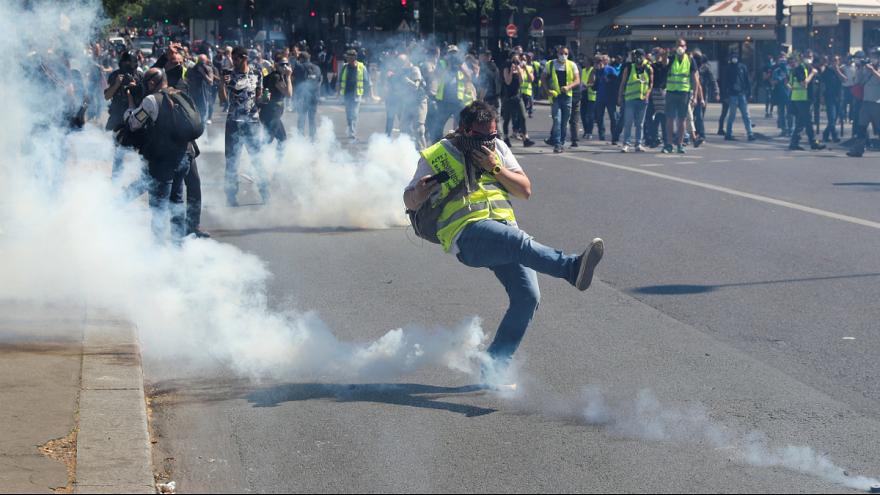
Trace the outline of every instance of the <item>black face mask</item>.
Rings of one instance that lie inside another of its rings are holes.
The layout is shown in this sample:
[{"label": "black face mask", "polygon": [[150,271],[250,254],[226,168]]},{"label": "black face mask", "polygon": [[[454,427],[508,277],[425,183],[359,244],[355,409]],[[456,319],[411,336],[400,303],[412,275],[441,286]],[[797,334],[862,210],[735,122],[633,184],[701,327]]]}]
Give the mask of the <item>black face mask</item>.
[{"label": "black face mask", "polygon": [[455,146],[465,154],[479,150],[484,146],[493,151],[495,150],[495,139],[485,139],[480,136],[457,135],[455,141]]}]

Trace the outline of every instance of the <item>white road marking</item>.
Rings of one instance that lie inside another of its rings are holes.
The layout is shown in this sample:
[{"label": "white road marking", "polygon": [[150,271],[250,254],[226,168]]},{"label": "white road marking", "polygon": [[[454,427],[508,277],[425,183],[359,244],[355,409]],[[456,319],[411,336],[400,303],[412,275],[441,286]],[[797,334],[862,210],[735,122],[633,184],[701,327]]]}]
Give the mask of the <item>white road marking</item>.
[{"label": "white road marking", "polygon": [[562,155],[563,158],[581,161],[605,167],[637,173],[701,188],[753,200],[764,203],[787,208],[819,216],[880,230],[880,222],[873,221],[799,204],[725,187],[641,169],[572,155]]},{"label": "white road marking", "polygon": [[663,166],[663,164],[653,163],[645,163],[647,164],[642,164],[639,166],[646,167],[656,167]]},{"label": "white road marking", "polygon": [[740,161],[763,161],[766,159],[762,158],[745,158]]},{"label": "white road marking", "polygon": [[698,162],[692,161],[680,161],[678,162],[675,163],[682,165],[691,164],[695,164]]},{"label": "white road marking", "polygon": [[729,162],[732,160],[726,159],[717,159],[709,161],[712,163],[724,163]]}]

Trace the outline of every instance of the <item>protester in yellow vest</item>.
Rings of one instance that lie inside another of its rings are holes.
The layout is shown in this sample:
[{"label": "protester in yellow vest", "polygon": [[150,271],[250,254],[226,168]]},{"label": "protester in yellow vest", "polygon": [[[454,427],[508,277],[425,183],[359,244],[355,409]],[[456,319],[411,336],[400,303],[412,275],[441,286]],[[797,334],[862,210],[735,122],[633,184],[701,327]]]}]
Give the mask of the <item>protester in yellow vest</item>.
[{"label": "protester in yellow vest", "polygon": [[799,146],[801,131],[805,131],[812,150],[818,150],[825,149],[825,146],[816,140],[813,128],[811,110],[811,102],[809,96],[809,86],[813,79],[818,73],[817,69],[813,66],[813,53],[809,51],[798,57],[799,64],[789,72],[789,86],[791,90],[791,106],[795,119],[795,126],[791,136],[789,147],[790,150],[804,151],[804,147]]},{"label": "protester in yellow vest", "polygon": [[[415,175],[404,193],[404,201],[419,235],[442,246],[445,251],[455,255],[459,261],[470,267],[491,269],[505,287],[511,303],[487,352],[489,357],[483,364],[483,383],[489,386],[516,387],[507,381],[505,371],[538,307],[540,296],[536,271],[566,280],[580,290],[586,290],[590,285],[596,267],[603,255],[604,245],[602,239],[595,238],[580,256],[567,254],[540,244],[518,227],[510,198],[529,199],[531,192],[530,180],[506,145],[497,136],[497,115],[492,107],[478,100],[461,110],[459,127],[455,133],[422,151]],[[431,289],[442,300],[442,288],[435,285]],[[459,279],[457,284],[448,286],[448,291],[456,290],[456,286],[467,282]],[[455,320],[461,315],[449,315]]]},{"label": "protester in yellow vest", "polygon": [[653,86],[653,71],[645,56],[644,49],[635,49],[631,55],[631,63],[625,66],[621,78],[621,82],[618,97],[618,103],[624,110],[623,137],[621,151],[625,153],[630,151],[630,141],[631,129],[635,125],[635,139],[634,148],[637,153],[645,151],[642,145],[642,133],[648,101],[648,97]]},{"label": "protester in yellow vest", "polygon": [[533,61],[533,56],[531,52],[524,54],[524,59],[527,66],[528,73],[531,78],[527,88],[523,87],[522,98],[529,118],[533,118],[533,109],[534,101],[539,95],[540,73],[540,68],[535,69],[536,62]]},{"label": "protester in yellow vest", "polygon": [[581,84],[576,64],[568,59],[569,51],[567,47],[561,45],[557,50],[557,59],[548,61],[543,76],[543,81],[548,93],[551,103],[551,113],[553,121],[550,139],[546,142],[554,146],[554,153],[562,153],[565,141],[566,133],[571,113],[572,103],[571,90]]},{"label": "protester in yellow vest", "polygon": [[461,56],[457,45],[450,45],[447,49],[445,58],[438,67],[435,75],[438,81],[436,95],[437,109],[434,115],[434,122],[430,125],[431,141],[436,141],[443,136],[445,127],[450,117],[453,118],[453,125],[457,125],[458,115],[462,108],[472,101],[475,96],[472,92],[474,74],[469,66],[465,61],[465,57]]},{"label": "protester in yellow vest", "polygon": [[369,72],[364,64],[357,60],[357,52],[352,49],[347,51],[345,55],[346,61],[341,70],[337,89],[337,93],[342,96],[345,102],[348,138],[352,142],[357,142],[357,126],[359,115],[360,105],[365,94],[374,95],[370,80]]},{"label": "protester in yellow vest", "polygon": [[582,99],[580,111],[581,122],[584,130],[583,134],[583,138],[587,140],[591,140],[595,119],[597,97],[596,86],[597,77],[601,72],[602,69],[601,56],[597,54],[591,60],[587,60],[591,64],[581,68]]},{"label": "protester in yellow vest", "polygon": [[677,144],[676,153],[684,154],[683,142],[685,130],[685,123],[689,114],[689,105],[692,98],[696,98],[695,104],[702,104],[700,82],[697,72],[697,66],[693,59],[687,52],[687,42],[683,39],[679,39],[675,53],[669,60],[665,104],[667,144],[663,149],[662,153],[673,153],[672,142]]}]

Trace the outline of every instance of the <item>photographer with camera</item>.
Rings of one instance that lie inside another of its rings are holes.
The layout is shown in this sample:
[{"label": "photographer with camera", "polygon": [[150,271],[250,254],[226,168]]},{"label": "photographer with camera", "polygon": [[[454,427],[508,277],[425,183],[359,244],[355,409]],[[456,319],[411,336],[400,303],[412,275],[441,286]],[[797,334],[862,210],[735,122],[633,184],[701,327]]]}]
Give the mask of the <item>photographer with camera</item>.
[{"label": "photographer with camera", "polygon": [[260,120],[258,116],[261,106],[265,103],[263,78],[260,72],[249,65],[247,49],[239,46],[234,48],[232,52],[234,67],[231,73],[224,73],[219,95],[222,103],[229,102],[229,107],[225,130],[225,156],[226,160],[225,183],[225,190],[228,206],[234,207],[238,206],[237,195],[239,188],[238,163],[243,147],[247,148],[252,163],[258,175],[258,189],[265,204],[269,198],[268,179],[262,165],[259,154],[261,150]]},{"label": "photographer with camera", "polygon": [[134,132],[143,129],[144,138],[141,154],[147,162],[148,177],[144,177],[145,183],[137,184],[129,188],[129,199],[138,196],[146,189],[149,194],[149,204],[152,211],[152,231],[157,242],[164,242],[170,214],[171,236],[172,242],[180,242],[186,231],[186,212],[183,206],[183,183],[197,152],[193,142],[198,137],[194,134],[180,136],[179,120],[181,115],[175,112],[175,106],[184,107],[190,117],[187,124],[199,124],[199,117],[189,97],[173,88],[169,88],[167,77],[163,69],[151,68],[145,74],[143,80],[144,90],[147,94],[138,106],[132,95],[128,94],[128,108],[124,116],[127,127]]},{"label": "photographer with camera", "polygon": [[854,132],[856,138],[854,147],[846,154],[851,157],[860,157],[864,154],[865,148],[870,137],[868,129],[869,123],[875,132],[880,129],[880,48],[874,48],[870,53],[870,58],[863,63],[856,77],[856,85],[863,85],[863,95]]},{"label": "photographer with camera", "polygon": [[[142,100],[141,77],[138,73],[138,65],[136,56],[133,51],[125,51],[119,57],[119,68],[111,73],[108,78],[108,86],[104,93],[104,98],[110,102],[108,119],[105,126],[106,130],[115,132],[124,126],[124,113],[128,107],[129,95],[138,103]],[[118,179],[122,169],[122,163],[126,148],[117,143],[115,147],[111,176],[114,181]]]},{"label": "photographer with camera", "polygon": [[594,271],[603,254],[604,247],[601,239],[594,239],[580,256],[570,255],[540,244],[518,227],[510,198],[530,199],[531,183],[507,145],[498,138],[497,116],[493,108],[484,102],[474,101],[460,112],[458,130],[422,151],[415,175],[404,193],[404,201],[416,232],[420,237],[440,245],[465,265],[477,268],[489,268],[503,284],[510,298],[510,305],[488,350],[489,355],[495,360],[493,369],[484,369],[483,381],[492,381],[494,377],[485,374],[504,370],[515,352],[538,307],[540,296],[536,271],[566,280],[580,290],[586,290],[590,285]]},{"label": "photographer with camera", "polygon": [[283,52],[279,51],[274,54],[274,69],[264,79],[264,86],[268,92],[268,100],[260,111],[260,120],[263,125],[267,144],[277,139],[277,145],[280,150],[287,138],[287,134],[282,119],[285,107],[285,99],[293,96],[293,70],[288,59]]}]

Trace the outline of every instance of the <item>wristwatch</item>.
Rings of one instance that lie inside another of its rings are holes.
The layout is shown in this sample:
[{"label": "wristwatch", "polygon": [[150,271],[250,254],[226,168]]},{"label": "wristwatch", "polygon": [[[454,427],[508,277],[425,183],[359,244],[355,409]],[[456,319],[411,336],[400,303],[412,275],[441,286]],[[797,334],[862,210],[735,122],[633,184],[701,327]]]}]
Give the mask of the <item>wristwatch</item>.
[{"label": "wristwatch", "polygon": [[495,165],[490,172],[493,176],[501,172],[502,166],[496,163]]}]

